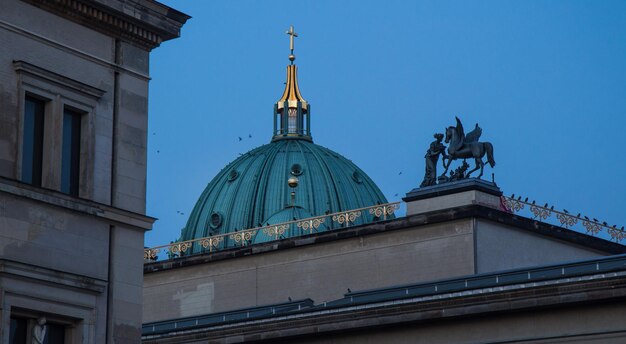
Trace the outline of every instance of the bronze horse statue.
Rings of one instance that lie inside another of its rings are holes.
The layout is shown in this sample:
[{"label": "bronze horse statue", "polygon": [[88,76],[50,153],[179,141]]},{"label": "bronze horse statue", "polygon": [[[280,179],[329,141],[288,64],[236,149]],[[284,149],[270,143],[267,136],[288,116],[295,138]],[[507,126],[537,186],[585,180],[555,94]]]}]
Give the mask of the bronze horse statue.
[{"label": "bronze horse statue", "polygon": [[451,126],[446,129],[445,139],[445,143],[449,143],[448,150],[448,163],[444,164],[445,170],[443,174],[444,176],[447,172],[452,160],[470,158],[474,158],[476,164],[475,168],[467,172],[465,176],[467,178],[476,170],[480,169],[479,179],[483,175],[484,163],[482,160],[486,153],[488,162],[492,168],[496,165],[493,155],[493,145],[489,142],[478,142],[483,130],[476,124],[476,128],[466,135],[461,122],[458,117],[455,117],[457,123],[456,127]]}]

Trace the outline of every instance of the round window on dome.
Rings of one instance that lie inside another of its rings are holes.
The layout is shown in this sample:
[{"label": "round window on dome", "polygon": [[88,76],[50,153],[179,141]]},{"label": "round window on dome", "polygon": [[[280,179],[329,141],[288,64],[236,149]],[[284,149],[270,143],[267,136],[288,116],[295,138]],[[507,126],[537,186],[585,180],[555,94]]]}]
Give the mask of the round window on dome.
[{"label": "round window on dome", "polygon": [[234,169],[229,172],[227,180],[230,182],[234,181],[239,175],[239,173]]},{"label": "round window on dome", "polygon": [[222,224],[222,215],[218,212],[213,212],[210,216],[210,223],[209,221],[210,226],[212,229],[216,229],[220,227]]},{"label": "round window on dome", "polygon": [[361,184],[363,181],[361,174],[357,171],[354,171],[352,175],[352,179],[357,183]]},{"label": "round window on dome", "polygon": [[302,175],[303,171],[303,170],[300,164],[294,164],[291,166],[291,170],[290,173],[295,176],[297,176]]}]

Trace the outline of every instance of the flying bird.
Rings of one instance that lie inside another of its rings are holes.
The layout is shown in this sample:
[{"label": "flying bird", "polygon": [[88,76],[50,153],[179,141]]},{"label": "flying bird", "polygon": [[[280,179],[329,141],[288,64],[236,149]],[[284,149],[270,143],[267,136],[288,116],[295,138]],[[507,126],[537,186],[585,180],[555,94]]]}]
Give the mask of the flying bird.
[{"label": "flying bird", "polygon": [[252,135],[250,134],[249,133],[248,138],[252,138]]},{"label": "flying bird", "polygon": [[238,137],[238,141],[242,141],[242,138],[240,137]]}]

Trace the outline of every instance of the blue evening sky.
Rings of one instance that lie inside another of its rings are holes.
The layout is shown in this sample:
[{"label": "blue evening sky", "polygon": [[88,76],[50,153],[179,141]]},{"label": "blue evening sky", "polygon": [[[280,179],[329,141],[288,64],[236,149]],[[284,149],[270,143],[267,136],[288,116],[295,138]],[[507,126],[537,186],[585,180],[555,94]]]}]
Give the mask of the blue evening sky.
[{"label": "blue evening sky", "polygon": [[242,153],[269,142],[271,137],[273,103],[281,96],[288,62],[288,27],[293,24],[297,33],[296,50],[300,89],[304,98],[312,104],[312,131],[314,142],[339,152],[360,166],[378,185],[389,201],[396,201],[421,182],[424,171],[424,154],[434,134],[453,124],[457,114],[469,131],[477,121],[483,129],[482,141],[493,142],[497,168],[486,168],[485,179],[491,179],[491,172],[506,195],[513,193],[563,208],[621,226],[626,223],[626,1],[198,1],[166,0],[162,2],[194,17],[183,27],[181,38],[166,43],[152,52],[149,115],[147,213],[159,219],[146,237],[146,246],[165,244],[177,238],[202,190],[223,167]]}]

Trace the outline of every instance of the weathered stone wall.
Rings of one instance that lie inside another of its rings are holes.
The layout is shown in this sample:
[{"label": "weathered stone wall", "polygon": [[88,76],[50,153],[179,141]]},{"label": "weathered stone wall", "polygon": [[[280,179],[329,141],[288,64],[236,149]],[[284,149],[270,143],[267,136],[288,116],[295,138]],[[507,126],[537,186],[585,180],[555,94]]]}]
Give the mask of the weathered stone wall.
[{"label": "weathered stone wall", "polygon": [[501,214],[513,221],[513,216],[507,213],[492,212],[490,208],[470,206],[467,210],[446,210],[394,220],[385,224],[373,224],[360,227],[352,232],[324,239],[324,233],[312,239],[301,239],[304,245],[276,247],[266,250],[249,251],[247,256],[233,253],[232,257],[225,252],[214,253],[216,259],[183,258],[180,262],[163,262],[146,268],[144,279],[144,323],[180,318],[286,302],[290,296],[293,300],[312,298],[316,304],[341,298],[349,290],[358,291],[431,281],[468,275],[552,264],[608,255],[605,251],[544,235],[525,229],[475,216],[467,217],[474,210],[497,219]]},{"label": "weathered stone wall", "polygon": [[495,223],[487,220],[476,219],[476,231],[477,273],[483,273],[535,266],[547,265],[594,258],[608,255],[610,254],[572,243],[553,239],[510,226]]},{"label": "weathered stone wall", "polygon": [[[143,236],[154,220],[144,216],[146,188],[149,49],[97,31],[94,22],[76,23],[81,13],[70,13],[67,4],[32,1],[5,0],[0,7],[0,106],[0,266],[0,328],[8,329],[11,316],[18,310],[30,318],[47,312],[57,322],[67,321],[72,343],[140,342],[142,298]],[[46,99],[42,188],[21,184],[24,97],[28,93]],[[63,110],[66,105],[85,113],[81,122],[80,181],[79,199],[60,193],[62,129]],[[167,25],[166,31],[176,30],[176,22],[163,17],[173,15],[185,20],[186,16],[159,4],[142,0],[130,3],[136,10],[148,11],[144,16],[150,25]],[[113,0],[97,6],[98,10],[111,6],[114,10],[129,5],[123,0]],[[0,344],[8,341],[8,331],[0,330]]]},{"label": "weathered stone wall", "polygon": [[[32,92],[52,99],[53,109],[46,113],[46,120],[59,116],[64,104],[86,103],[90,126],[90,150],[81,156],[81,164],[86,166],[86,172],[81,175],[81,197],[140,213],[145,213],[147,142],[148,52],[123,42],[116,46],[115,39],[104,35],[20,1],[15,0],[6,2],[0,12],[0,44],[6,48],[0,56],[0,114],[1,131],[0,140],[0,176],[20,180],[21,112],[24,92]],[[101,96],[91,98],[51,80],[38,81],[35,87],[29,87],[32,82],[23,80],[15,69],[13,61],[23,61],[67,79],[81,83],[103,91]],[[59,137],[53,145],[48,165],[44,172],[44,187],[59,191],[60,165]],[[118,89],[115,88],[115,73],[119,74]],[[116,199],[111,200],[112,193]]]},{"label": "weathered stone wall", "polygon": [[36,201],[17,196],[4,193],[0,193],[0,257],[33,265],[76,274],[96,279],[107,280],[108,268],[109,240],[109,224],[94,217],[84,215],[78,212],[43,204],[36,204]]},{"label": "weathered stone wall", "polygon": [[109,303],[111,317],[109,323],[111,333],[115,343],[120,342],[124,343],[128,342],[139,343],[142,320],[143,281],[137,276],[141,276],[143,267],[143,250],[142,246],[144,233],[121,225],[111,227],[111,247],[109,287],[112,291]]},{"label": "weathered stone wall", "polygon": [[[94,145],[98,154],[91,154],[84,163],[91,166],[94,178],[89,178],[89,184],[80,187],[90,191],[84,197],[104,203],[110,203],[111,150],[113,95],[114,82],[113,78],[112,59],[114,39],[85,28],[20,1],[9,1],[3,4],[3,9],[0,13],[0,44],[11,49],[5,49],[0,56],[0,119],[3,123],[3,135],[0,135],[0,175],[13,179],[20,179],[20,165],[21,115],[24,92],[31,91],[56,101],[57,108],[49,110],[59,112],[59,108],[76,94],[63,86],[50,81],[39,83],[35,89],[26,88],[15,69],[13,61],[24,61],[40,68],[105,91],[102,97],[94,102],[95,107],[89,115],[93,123]],[[45,175],[53,174],[54,180],[48,180],[45,186],[51,189],[59,190],[60,164],[59,156],[51,156],[50,166],[44,171]],[[46,113],[46,120],[51,120],[52,113]],[[55,112],[54,117],[61,116]]]},{"label": "weathered stone wall", "polygon": [[290,296],[294,300],[310,298],[317,303],[339,299],[349,288],[354,291],[363,290],[471,274],[474,270],[472,222],[469,218],[440,225],[431,225],[341,240],[266,253],[146,274],[144,278],[144,322],[149,322],[285,302]]}]

